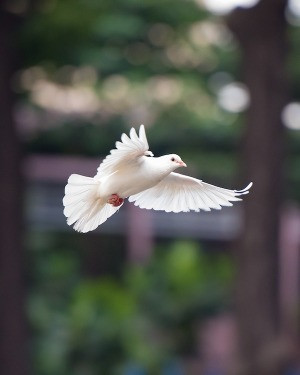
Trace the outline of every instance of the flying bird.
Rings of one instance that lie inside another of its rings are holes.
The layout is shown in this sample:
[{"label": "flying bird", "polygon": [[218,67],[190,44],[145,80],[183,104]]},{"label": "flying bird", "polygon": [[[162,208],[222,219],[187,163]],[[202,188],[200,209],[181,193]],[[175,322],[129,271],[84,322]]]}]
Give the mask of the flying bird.
[{"label": "flying bird", "polygon": [[229,190],[205,183],[201,180],[174,172],[178,167],[186,167],[180,156],[173,154],[155,157],[149,148],[144,125],[140,125],[139,136],[133,127],[130,131],[130,137],[123,133],[120,141],[116,141],[116,148],[111,150],[109,155],[105,158],[98,168],[95,177],[88,177],[76,174],[71,175],[65,188],[65,195],[63,199],[64,211],[68,225],[72,225],[76,231],[85,233],[94,230],[120,209],[126,198],[141,208],[159,210],[170,212],[209,211],[213,209],[221,209],[221,206],[232,206],[232,201],[241,201],[239,197],[248,193],[252,183],[242,190]]}]

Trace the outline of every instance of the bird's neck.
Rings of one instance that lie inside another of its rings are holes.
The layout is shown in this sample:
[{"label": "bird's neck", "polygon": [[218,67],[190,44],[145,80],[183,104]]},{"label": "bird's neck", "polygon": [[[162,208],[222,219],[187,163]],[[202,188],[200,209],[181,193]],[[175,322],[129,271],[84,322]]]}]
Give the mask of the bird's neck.
[{"label": "bird's neck", "polygon": [[170,169],[170,165],[166,163],[164,159],[161,157],[150,157],[152,158],[147,158],[147,160],[149,164],[149,166],[153,171],[158,178],[162,179],[168,175],[174,170],[172,169]]}]

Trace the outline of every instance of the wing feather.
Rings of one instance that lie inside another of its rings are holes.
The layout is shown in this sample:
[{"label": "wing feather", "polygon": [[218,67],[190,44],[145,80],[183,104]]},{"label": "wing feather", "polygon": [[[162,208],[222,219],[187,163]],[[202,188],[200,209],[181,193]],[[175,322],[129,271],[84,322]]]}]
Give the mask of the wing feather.
[{"label": "wing feather", "polygon": [[124,132],[121,137],[121,141],[116,141],[116,148],[111,150],[109,155],[105,158],[98,168],[96,177],[101,177],[104,175],[110,174],[121,168],[127,163],[134,162],[138,160],[140,156],[151,154],[146,136],[144,125],[141,125],[139,131],[139,137],[137,134],[135,129],[131,127],[130,134],[130,138]]},{"label": "wing feather", "polygon": [[209,211],[212,209],[220,209],[224,206],[231,206],[233,201],[238,201],[242,199],[238,197],[247,194],[252,185],[252,183],[242,190],[233,190],[225,189],[205,183],[203,181],[187,176],[176,173],[171,173],[158,184],[151,188],[135,195],[129,197],[129,201],[142,208],[148,209],[161,210],[168,212],[187,212],[191,210],[198,212],[201,210]]},{"label": "wing feather", "polygon": [[141,127],[140,125],[139,133],[139,137],[142,142],[143,142],[147,149],[148,151],[149,149],[149,147],[146,135],[145,128],[143,125]]}]

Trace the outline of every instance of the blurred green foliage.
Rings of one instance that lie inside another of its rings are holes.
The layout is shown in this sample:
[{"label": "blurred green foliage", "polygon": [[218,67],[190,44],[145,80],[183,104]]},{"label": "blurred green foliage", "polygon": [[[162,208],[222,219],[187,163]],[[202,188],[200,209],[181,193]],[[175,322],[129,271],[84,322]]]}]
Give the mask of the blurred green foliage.
[{"label": "blurred green foliage", "polygon": [[97,374],[125,374],[126,369],[133,365],[146,370],[149,375],[160,374],[167,364],[181,356],[193,353],[197,336],[197,328],[204,319],[228,308],[230,287],[233,277],[233,266],[229,255],[221,253],[203,251],[196,242],[188,241],[172,242],[157,248],[156,255],[147,265],[139,266],[129,265],[125,267],[122,276],[118,279],[107,276],[90,277],[82,274],[80,265],[82,261],[83,252],[78,245],[73,248],[69,236],[42,238],[41,234],[33,234],[31,238],[30,265],[31,285],[28,311],[31,325],[34,332],[33,344],[35,372],[40,375]]}]

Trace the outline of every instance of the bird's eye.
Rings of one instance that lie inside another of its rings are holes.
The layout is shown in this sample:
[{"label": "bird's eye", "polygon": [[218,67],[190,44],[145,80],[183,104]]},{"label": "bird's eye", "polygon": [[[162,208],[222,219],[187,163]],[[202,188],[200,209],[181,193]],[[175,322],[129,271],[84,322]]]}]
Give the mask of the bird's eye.
[{"label": "bird's eye", "polygon": [[174,156],[173,158],[172,156],[171,161],[173,161],[174,163],[175,159]]}]

